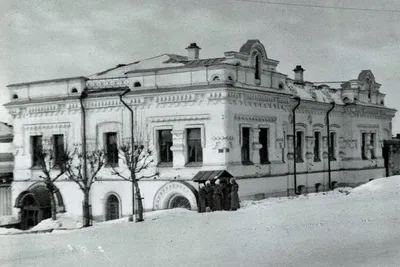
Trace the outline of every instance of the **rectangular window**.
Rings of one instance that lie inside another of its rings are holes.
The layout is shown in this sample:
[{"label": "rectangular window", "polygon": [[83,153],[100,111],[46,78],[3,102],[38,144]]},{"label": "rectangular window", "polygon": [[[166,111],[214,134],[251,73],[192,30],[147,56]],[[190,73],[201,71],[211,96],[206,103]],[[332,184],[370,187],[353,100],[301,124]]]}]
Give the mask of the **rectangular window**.
[{"label": "rectangular window", "polygon": [[187,153],[188,157],[188,163],[201,163],[203,160],[202,150],[201,139],[201,129],[199,128],[190,128],[192,129],[187,129],[187,145],[188,149]]},{"label": "rectangular window", "polygon": [[376,159],[375,151],[376,135],[375,133],[371,133],[371,137],[370,144],[372,148],[371,151],[371,159]]},{"label": "rectangular window", "polygon": [[172,131],[170,130],[159,130],[158,133],[159,156],[159,158],[160,163],[170,163],[170,165],[172,165],[173,159],[173,153],[171,150],[172,144],[173,146]]},{"label": "rectangular window", "polygon": [[362,133],[362,138],[361,143],[362,141],[361,147],[362,159],[367,159],[366,152],[366,133]]},{"label": "rectangular window", "polygon": [[283,134],[283,141],[282,156],[282,162],[285,163],[285,154],[286,144],[286,140],[287,136],[286,135],[286,131],[284,131]]},{"label": "rectangular window", "polygon": [[296,134],[296,145],[295,149],[296,157],[296,162],[301,162],[305,161],[303,159],[304,142],[303,141],[304,133],[300,131],[297,131]]},{"label": "rectangular window", "polygon": [[330,160],[332,161],[336,161],[336,133],[334,132],[332,132],[330,133],[329,146]]},{"label": "rectangular window", "polygon": [[53,149],[54,160],[53,163],[53,167],[59,168],[63,163],[64,157],[64,136],[61,134],[57,135],[53,135],[52,139]]},{"label": "rectangular window", "polygon": [[259,150],[260,158],[260,163],[263,164],[269,164],[268,145],[269,133],[269,129],[267,128],[261,128],[259,134],[259,142],[262,146],[263,147]]},{"label": "rectangular window", "polygon": [[250,163],[250,128],[246,127],[243,127],[242,130],[242,138],[241,155],[242,163]]},{"label": "rectangular window", "polygon": [[106,164],[109,166],[117,166],[118,164],[118,150],[117,137],[117,133],[113,132],[107,132],[109,133],[105,133],[105,146],[106,160]]},{"label": "rectangular window", "polygon": [[314,162],[320,162],[321,160],[320,155],[321,133],[319,132],[314,132]]},{"label": "rectangular window", "polygon": [[41,158],[43,155],[42,136],[31,136],[31,143],[32,161],[32,167],[40,167]]}]

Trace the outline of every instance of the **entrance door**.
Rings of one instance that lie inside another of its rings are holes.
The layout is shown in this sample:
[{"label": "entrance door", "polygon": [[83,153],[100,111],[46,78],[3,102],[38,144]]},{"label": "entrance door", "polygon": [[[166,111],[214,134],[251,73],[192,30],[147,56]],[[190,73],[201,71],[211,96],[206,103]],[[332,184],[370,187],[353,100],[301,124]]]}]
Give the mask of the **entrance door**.
[{"label": "entrance door", "polygon": [[119,218],[119,202],[118,198],[114,195],[110,195],[107,200],[106,207],[106,220],[114,220]]},{"label": "entrance door", "polygon": [[39,215],[40,210],[33,196],[31,195],[26,195],[23,200],[23,202],[21,210],[21,229],[24,230],[31,228],[38,224],[40,218],[39,217],[40,213]]}]

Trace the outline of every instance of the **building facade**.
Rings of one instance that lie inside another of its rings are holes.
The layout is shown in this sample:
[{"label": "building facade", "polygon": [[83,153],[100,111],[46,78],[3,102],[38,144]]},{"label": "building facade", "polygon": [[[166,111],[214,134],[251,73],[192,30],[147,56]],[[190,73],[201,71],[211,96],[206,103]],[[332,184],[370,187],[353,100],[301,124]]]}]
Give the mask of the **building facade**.
[{"label": "building facade", "polygon": [[13,131],[12,126],[2,122],[0,122],[0,223],[2,221],[1,217],[6,216],[12,216],[12,201],[11,186],[13,178],[13,149],[12,145],[13,139]]},{"label": "building facade", "polygon": [[[356,79],[338,82],[336,87],[305,81],[303,67],[296,66],[293,79],[277,70],[278,61],[268,57],[264,47],[258,40],[249,40],[236,51],[228,51],[220,58],[200,59],[200,49],[194,42],[187,47],[187,56],[167,54],[128,64],[122,64],[91,76],[30,82],[8,85],[13,100],[6,105],[14,121],[14,133],[15,159],[13,188],[14,214],[27,217],[22,212],[27,205],[37,205],[44,213],[48,201],[39,197],[44,192],[40,177],[41,171],[35,168],[35,151],[44,144],[81,148],[82,138],[86,139],[87,149],[102,149],[113,152],[120,143],[129,142],[131,135],[130,114],[118,98],[121,93],[130,90],[123,98],[134,111],[134,139],[154,151],[154,162],[146,172],[159,172],[159,176],[140,182],[145,210],[152,210],[183,206],[197,210],[197,184],[191,180],[200,171],[226,170],[236,178],[240,186],[240,198],[248,198],[286,195],[329,189],[329,182],[354,186],[385,175],[384,162],[382,155],[383,140],[391,138],[391,121],[396,111],[385,106],[379,84],[370,70],[362,70]],[[113,219],[131,214],[131,184],[111,174],[111,168],[107,165],[102,170],[91,192],[92,213],[96,220]],[[56,185],[59,190],[57,201],[59,211],[65,210],[73,214],[82,215],[82,194],[75,184],[67,179],[59,179]],[[81,101],[85,112],[86,136],[83,135]],[[112,157],[113,164],[124,165],[119,157]],[[330,120],[327,126],[327,112]]]}]

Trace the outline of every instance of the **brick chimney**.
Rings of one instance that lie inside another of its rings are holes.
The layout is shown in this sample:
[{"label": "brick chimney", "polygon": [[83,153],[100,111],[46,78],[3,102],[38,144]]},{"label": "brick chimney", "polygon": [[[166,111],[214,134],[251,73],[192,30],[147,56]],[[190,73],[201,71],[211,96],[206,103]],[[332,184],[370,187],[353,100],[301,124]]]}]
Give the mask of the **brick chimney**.
[{"label": "brick chimney", "polygon": [[194,43],[192,43],[186,48],[188,51],[188,60],[195,60],[199,59],[199,52],[201,48],[196,45],[198,44]]},{"label": "brick chimney", "polygon": [[295,69],[293,70],[295,74],[295,79],[294,79],[296,83],[304,83],[304,77],[303,72],[304,74],[305,69],[302,68],[301,65],[297,65]]}]

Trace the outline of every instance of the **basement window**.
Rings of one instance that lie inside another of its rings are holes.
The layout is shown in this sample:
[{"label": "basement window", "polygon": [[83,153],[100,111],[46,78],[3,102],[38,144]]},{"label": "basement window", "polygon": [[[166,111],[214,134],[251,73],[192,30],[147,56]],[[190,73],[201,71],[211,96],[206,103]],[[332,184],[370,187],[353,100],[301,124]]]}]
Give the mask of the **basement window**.
[{"label": "basement window", "polygon": [[135,82],[134,85],[134,87],[141,87],[141,83],[139,82]]}]

